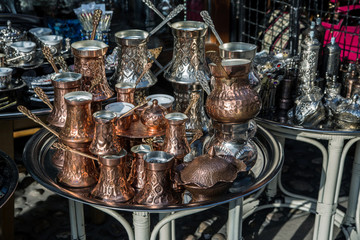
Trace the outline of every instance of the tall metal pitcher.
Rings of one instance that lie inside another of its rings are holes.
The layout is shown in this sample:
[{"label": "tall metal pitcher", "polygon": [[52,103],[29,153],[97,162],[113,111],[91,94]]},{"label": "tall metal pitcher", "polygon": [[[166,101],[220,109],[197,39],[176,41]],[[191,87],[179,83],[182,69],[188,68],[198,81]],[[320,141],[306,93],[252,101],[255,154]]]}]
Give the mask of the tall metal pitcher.
[{"label": "tall metal pitcher", "polygon": [[[171,24],[174,43],[173,58],[170,65],[164,73],[164,77],[173,84],[175,99],[175,111],[182,112],[187,108],[190,98],[192,92],[200,92],[200,98],[195,106],[200,111],[193,111],[194,114],[190,114],[190,118],[186,125],[187,130],[195,127],[194,126],[200,125],[205,130],[207,130],[209,126],[209,121],[205,114],[203,103],[203,91],[198,80],[209,81],[210,72],[206,64],[205,55],[205,37],[208,29],[207,25],[202,22],[192,21],[182,21]],[[197,79],[200,77],[205,79]]]},{"label": "tall metal pitcher", "polygon": [[[149,33],[142,30],[132,29],[118,32],[115,35],[115,40],[120,49],[119,56],[119,60],[118,65],[116,71],[111,80],[112,84],[128,82],[126,83],[136,83],[137,79],[141,74],[144,68],[147,63],[148,56],[148,52],[147,45]],[[154,85],[157,81],[157,79],[150,69],[141,79],[139,83],[136,87],[138,90],[141,89],[142,91],[136,91],[135,98],[138,101],[142,94],[145,99],[145,90],[150,87]]]}]

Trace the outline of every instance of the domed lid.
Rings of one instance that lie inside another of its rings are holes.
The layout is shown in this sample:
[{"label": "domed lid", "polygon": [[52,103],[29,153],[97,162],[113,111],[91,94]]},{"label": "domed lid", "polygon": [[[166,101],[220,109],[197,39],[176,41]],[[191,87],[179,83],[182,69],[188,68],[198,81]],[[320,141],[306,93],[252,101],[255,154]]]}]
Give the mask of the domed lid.
[{"label": "domed lid", "polygon": [[12,42],[14,41],[21,40],[24,38],[25,32],[23,32],[17,29],[12,27],[11,22],[9,19],[7,22],[7,27],[3,27],[0,31],[0,40],[3,41],[8,41]]},{"label": "domed lid", "polygon": [[211,148],[208,153],[200,156],[196,158],[185,167],[180,173],[180,178],[184,184],[193,184],[197,186],[205,188],[209,188],[220,182],[230,182],[234,181],[237,176],[238,171],[236,167],[233,163],[235,160],[235,158],[231,156],[218,156],[214,155],[214,150],[215,149]]}]

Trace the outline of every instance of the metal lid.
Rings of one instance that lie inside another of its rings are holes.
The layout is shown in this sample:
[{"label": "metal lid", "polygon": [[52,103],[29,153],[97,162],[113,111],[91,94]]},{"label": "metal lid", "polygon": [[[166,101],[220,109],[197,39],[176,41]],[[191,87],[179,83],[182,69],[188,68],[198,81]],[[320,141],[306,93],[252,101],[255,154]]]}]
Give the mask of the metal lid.
[{"label": "metal lid", "polygon": [[12,27],[11,22],[9,19],[7,22],[7,27],[2,28],[0,31],[0,40],[3,41],[9,41],[11,42],[24,39],[25,37],[25,32],[23,32],[17,29]]}]

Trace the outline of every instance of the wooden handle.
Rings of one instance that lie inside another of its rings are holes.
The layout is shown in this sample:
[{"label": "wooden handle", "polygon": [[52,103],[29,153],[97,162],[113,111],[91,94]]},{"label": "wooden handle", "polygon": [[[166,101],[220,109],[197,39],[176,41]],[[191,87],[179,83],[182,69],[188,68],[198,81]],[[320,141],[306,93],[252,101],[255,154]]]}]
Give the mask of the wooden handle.
[{"label": "wooden handle", "polygon": [[20,105],[16,108],[30,119],[44,127],[46,129],[57,137],[59,138],[59,133],[58,133],[53,129],[48,126],[43,122],[35,115],[28,109],[25,107],[21,105]]},{"label": "wooden handle", "polygon": [[91,39],[89,40],[93,40],[95,39],[96,31],[97,28],[101,18],[102,14],[102,10],[98,9],[96,9],[95,11],[94,9],[93,20],[93,27],[91,35]]},{"label": "wooden handle", "polygon": [[36,87],[34,90],[37,96],[52,110],[53,110],[53,106],[50,101],[48,97],[43,90],[44,89],[39,88],[41,87]]},{"label": "wooden handle", "polygon": [[42,50],[43,53],[48,62],[49,62],[56,73],[59,73],[59,71],[54,61],[53,54],[52,56],[51,51],[49,47],[48,46],[44,46]]}]

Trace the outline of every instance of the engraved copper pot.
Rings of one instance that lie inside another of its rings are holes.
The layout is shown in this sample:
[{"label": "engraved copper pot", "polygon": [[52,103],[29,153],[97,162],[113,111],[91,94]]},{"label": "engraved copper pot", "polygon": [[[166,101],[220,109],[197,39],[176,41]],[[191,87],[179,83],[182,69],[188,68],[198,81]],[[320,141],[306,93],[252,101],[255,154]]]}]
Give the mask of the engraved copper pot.
[{"label": "engraved copper pot", "polygon": [[125,116],[121,118],[118,118],[121,116],[133,108],[134,108],[134,105],[130,103],[124,102],[117,102],[106,105],[105,108],[107,110],[116,113],[117,117],[115,128],[116,128],[116,132],[123,131],[129,129],[131,125],[133,113],[130,113]]},{"label": "engraved copper pot", "polygon": [[154,151],[145,155],[144,159],[145,161],[146,177],[145,186],[135,195],[134,200],[135,203],[156,207],[160,207],[179,203],[179,199],[171,187],[170,172],[173,166],[174,160],[173,156],[169,154],[162,151]]},{"label": "engraved copper pot", "polygon": [[87,148],[93,140],[94,124],[93,119],[91,114],[91,110],[92,94],[87,92],[81,91],[77,91],[68,93],[64,96],[67,107],[67,116],[65,124],[60,133],[60,137],[63,143],[71,147],[76,148]]},{"label": "engraved copper pot", "polygon": [[135,83],[131,83],[125,82],[123,83],[118,83],[115,85],[115,89],[117,94],[117,102],[127,102],[133,104],[135,104]]},{"label": "engraved copper pot", "polygon": [[51,125],[62,128],[65,124],[67,113],[67,109],[64,97],[65,94],[71,92],[80,90],[81,80],[82,75],[78,73],[66,72],[61,72],[63,73],[58,73],[54,75],[51,79],[52,84],[54,87],[54,108],[47,119],[47,120]]},{"label": "engraved copper pot", "polygon": [[82,83],[81,90],[86,91],[90,90],[94,97],[95,102],[103,101],[110,98],[114,93],[110,88],[106,78],[105,69],[105,60],[104,58],[109,46],[102,42],[94,40],[85,40],[76,42],[71,45],[72,51],[74,55],[74,71],[82,74]]},{"label": "engraved copper pot", "polygon": [[[149,33],[142,30],[133,29],[117,32],[115,35],[115,40],[119,48],[119,61],[115,72],[111,79],[114,85],[117,83],[125,83],[123,82],[135,83],[145,67],[148,61],[148,52],[147,45]],[[150,69],[141,79],[137,86],[137,90],[135,96],[137,104],[143,98],[147,95],[145,90],[153,86],[157,81],[157,79]]]},{"label": "engraved copper pot", "polygon": [[158,102],[156,99],[152,101],[152,105],[145,107],[141,114],[140,118],[142,123],[149,129],[149,131],[155,132],[163,129],[166,127],[166,123],[165,116],[167,113],[166,108],[158,104]]},{"label": "engraved copper pot", "polygon": [[167,120],[167,124],[164,142],[163,147],[163,151],[172,154],[177,161],[182,161],[185,155],[191,151],[190,146],[186,137],[186,133],[185,124],[188,119],[186,115],[182,113],[175,112],[165,115],[165,119]]},{"label": "engraved copper pot", "polygon": [[206,109],[209,116],[216,121],[226,123],[243,123],[254,117],[259,113],[261,106],[261,101],[257,92],[251,89],[248,78],[248,74],[250,69],[251,61],[244,59],[230,59],[222,61],[222,64],[230,79],[227,79],[218,69],[215,64],[209,64],[212,73],[215,78],[214,88],[206,100]]},{"label": "engraved copper pot", "polygon": [[132,155],[132,159],[131,170],[128,178],[128,182],[135,188],[136,192],[137,192],[142,189],[145,185],[146,176],[145,171],[145,162],[144,157],[147,153],[151,152],[151,148],[149,145],[141,144],[139,145],[133,146],[131,149]]},{"label": "engraved copper pot", "polygon": [[205,145],[204,152],[208,152],[209,150],[213,148],[215,155],[223,156],[226,155],[232,156],[236,159],[244,163],[244,171],[248,171],[255,165],[257,158],[257,148],[255,144],[252,139],[255,135],[257,128],[256,122],[252,120],[248,121],[249,122],[239,124],[221,123],[213,121],[214,130],[214,134]]},{"label": "engraved copper pot", "polygon": [[[65,151],[61,149],[56,149],[53,155],[52,156],[51,160],[53,165],[57,168],[59,169],[63,169],[62,168],[64,164],[65,155]],[[59,140],[60,142],[62,141],[60,140]]]},{"label": "engraved copper pot", "polygon": [[[66,186],[77,188],[83,188],[92,186],[96,184],[98,179],[98,172],[95,165],[93,160],[82,156],[78,154],[69,151],[65,151],[65,155],[63,167],[58,174],[58,179],[60,183]],[[76,148],[76,150],[86,153],[90,153],[87,148]]]},{"label": "engraved copper pot", "polygon": [[131,199],[134,195],[134,190],[128,182],[127,183],[126,176],[125,168],[126,160],[126,155],[127,153],[123,148],[118,155],[107,155],[99,157],[100,169],[100,173],[99,180],[95,188],[91,191],[91,195],[96,198],[102,200],[106,202],[117,203],[125,202]]},{"label": "engraved copper pot", "polygon": [[89,150],[92,154],[100,156],[107,155],[113,155],[121,151],[121,147],[116,136],[115,123],[117,117],[116,113],[109,111],[105,110],[101,110],[93,114],[93,117],[95,122],[95,126],[94,137],[90,145]]},{"label": "engraved copper pot", "polygon": [[166,108],[166,109],[168,113],[172,112],[173,108],[173,106],[175,99],[171,95],[163,94],[154,94],[146,97],[147,100],[151,101],[155,99],[158,101],[158,104]]}]

